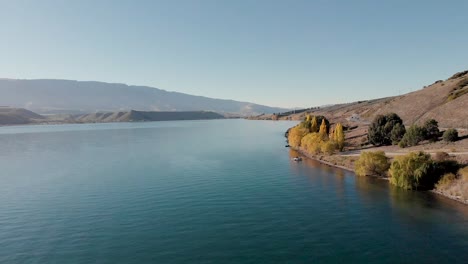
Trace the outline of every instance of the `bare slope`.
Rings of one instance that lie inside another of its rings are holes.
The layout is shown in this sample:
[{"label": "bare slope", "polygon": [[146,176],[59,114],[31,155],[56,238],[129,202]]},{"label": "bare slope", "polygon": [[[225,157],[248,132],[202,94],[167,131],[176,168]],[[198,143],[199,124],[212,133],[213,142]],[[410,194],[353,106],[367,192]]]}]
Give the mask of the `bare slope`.
[{"label": "bare slope", "polygon": [[134,109],[142,111],[212,111],[222,113],[232,113],[246,115],[285,111],[285,109],[260,105],[252,103],[229,100],[216,99],[173,92],[145,86],[130,86],[122,84],[65,80],[28,80],[0,79],[0,105],[6,105],[24,108],[41,113],[81,113],[127,111]]},{"label": "bare slope", "polygon": [[192,120],[215,119],[221,119],[225,117],[214,112],[198,111],[168,112],[162,112],[140,111],[130,110],[132,111],[123,112],[95,113],[76,116],[75,119],[78,122],[82,122],[86,123],[93,122],[118,122],[153,121],[158,121],[181,120]]},{"label": "bare slope", "polygon": [[[406,125],[410,125],[416,123],[421,123],[430,118],[436,119],[441,127],[468,128],[468,71],[464,71],[456,74],[444,81],[438,81],[420,90],[399,96],[356,102],[348,104],[342,104],[329,106],[309,111],[308,112],[317,115],[324,115],[333,120],[340,121],[347,119],[356,118],[360,121],[369,122],[378,114],[385,114],[389,112],[395,112],[403,119]],[[300,114],[291,115],[281,118],[300,119],[304,117],[305,112]]]}]

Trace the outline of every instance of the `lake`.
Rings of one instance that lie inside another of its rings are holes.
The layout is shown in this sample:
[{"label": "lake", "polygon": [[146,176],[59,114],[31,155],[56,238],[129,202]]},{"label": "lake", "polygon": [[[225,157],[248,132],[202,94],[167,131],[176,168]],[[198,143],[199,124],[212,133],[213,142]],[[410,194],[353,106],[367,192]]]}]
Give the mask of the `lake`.
[{"label": "lake", "polygon": [[391,187],[387,182],[378,179],[357,177],[352,173],[308,160],[298,163],[290,161],[294,152],[285,147],[284,131],[296,123],[290,122],[231,120],[90,124],[0,127],[0,263],[468,263],[468,206],[427,192],[407,191]]}]

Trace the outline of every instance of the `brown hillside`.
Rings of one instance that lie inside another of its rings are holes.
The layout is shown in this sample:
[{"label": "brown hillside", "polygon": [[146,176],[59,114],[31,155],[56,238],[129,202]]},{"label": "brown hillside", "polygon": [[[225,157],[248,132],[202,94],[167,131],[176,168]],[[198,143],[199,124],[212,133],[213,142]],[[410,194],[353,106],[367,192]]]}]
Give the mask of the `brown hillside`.
[{"label": "brown hillside", "polygon": [[33,123],[38,122],[45,119],[45,117],[25,109],[20,108],[0,107],[0,125],[23,124]]},{"label": "brown hillside", "polygon": [[397,97],[377,110],[374,114],[383,114],[389,112],[396,112],[408,124],[421,123],[430,118],[438,119],[440,127],[468,127],[468,94],[465,92],[468,91],[468,71],[465,74],[458,77],[452,78],[442,82],[437,82],[421,90]]},{"label": "brown hillside", "polygon": [[[334,105],[307,111],[316,115],[324,115],[333,121],[343,121],[353,117],[362,122],[370,122],[377,114],[385,114],[391,112],[397,113],[404,121],[407,126],[416,123],[423,123],[426,119],[433,118],[438,121],[440,127],[468,128],[468,71],[464,71],[456,74],[445,81],[438,81],[420,90],[399,96],[378,99],[345,104]],[[302,119],[306,113],[285,116],[279,117],[282,119]],[[260,119],[268,119],[268,116],[264,116]]]},{"label": "brown hillside", "polygon": [[144,121],[158,121],[181,120],[188,120],[211,119],[221,119],[225,117],[217,113],[206,111],[163,112],[144,111],[140,111],[130,110],[132,111],[120,112],[95,113],[76,116],[75,119],[78,122],[90,123],[99,122],[121,122]]}]

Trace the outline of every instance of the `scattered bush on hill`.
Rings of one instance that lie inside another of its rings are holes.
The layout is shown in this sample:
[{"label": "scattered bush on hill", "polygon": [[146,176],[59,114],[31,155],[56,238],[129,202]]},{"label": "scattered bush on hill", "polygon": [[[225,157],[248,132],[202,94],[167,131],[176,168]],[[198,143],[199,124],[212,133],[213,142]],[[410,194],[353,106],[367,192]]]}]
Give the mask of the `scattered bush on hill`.
[{"label": "scattered bush on hill", "polygon": [[466,78],[461,79],[453,88],[451,92],[449,94],[447,98],[447,101],[450,101],[460,97],[468,93],[468,77],[464,77]]},{"label": "scattered bush on hill", "polygon": [[468,75],[468,70],[464,71],[463,71],[455,73],[455,74],[448,79],[449,80],[456,79],[460,77],[462,77],[466,75]]},{"label": "scattered bush on hill", "polygon": [[[368,138],[370,143],[377,146],[380,145],[391,145],[392,141],[391,137],[392,131],[397,124],[403,125],[403,121],[396,113],[390,113],[386,115],[380,115],[376,116],[374,120],[369,127],[368,134]],[[402,128],[397,128],[400,130]]]},{"label": "scattered bush on hill", "polygon": [[383,176],[385,175],[390,166],[388,157],[385,156],[385,152],[381,151],[377,151],[375,152],[362,152],[359,158],[355,164],[355,173],[360,176],[372,175],[376,175]]},{"label": "scattered bush on hill", "polygon": [[442,137],[444,141],[449,142],[453,142],[458,140],[458,131],[456,129],[450,128],[452,129],[448,129],[444,132]]}]

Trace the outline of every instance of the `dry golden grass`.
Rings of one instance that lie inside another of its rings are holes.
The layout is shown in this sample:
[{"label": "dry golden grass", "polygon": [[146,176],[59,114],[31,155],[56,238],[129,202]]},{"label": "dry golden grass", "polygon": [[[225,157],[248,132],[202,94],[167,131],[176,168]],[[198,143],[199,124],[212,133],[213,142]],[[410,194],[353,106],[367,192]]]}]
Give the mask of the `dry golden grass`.
[{"label": "dry golden grass", "polygon": [[452,174],[446,174],[439,182],[436,186],[436,190],[441,193],[450,196],[460,199],[466,202],[468,201],[468,167],[464,167],[458,171],[458,177]]}]

